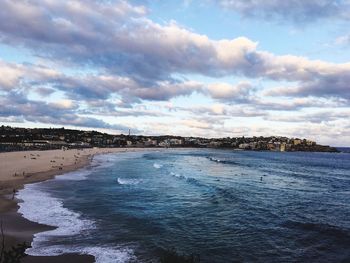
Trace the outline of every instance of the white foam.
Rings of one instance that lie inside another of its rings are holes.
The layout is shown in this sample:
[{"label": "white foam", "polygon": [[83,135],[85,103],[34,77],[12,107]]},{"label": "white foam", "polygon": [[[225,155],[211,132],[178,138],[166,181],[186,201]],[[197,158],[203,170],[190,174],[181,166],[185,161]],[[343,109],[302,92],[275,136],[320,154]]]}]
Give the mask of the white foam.
[{"label": "white foam", "polygon": [[[27,254],[35,256],[54,256],[69,253],[88,254],[94,256],[97,263],[110,263],[114,262],[119,263],[129,262],[136,259],[132,249],[123,247],[93,246],[82,247],[82,246],[49,245],[47,241],[60,237],[79,235],[83,233],[96,228],[95,221],[88,219],[84,219],[81,214],[70,210],[64,207],[62,200],[51,195],[43,190],[42,185],[46,182],[27,185],[17,193],[17,198],[23,201],[19,203],[19,208],[18,212],[31,221],[51,226],[56,228],[48,231],[35,234],[30,248],[26,250]],[[70,180],[77,181],[86,179],[88,175],[100,168],[105,168],[113,165],[116,157],[115,155],[99,155],[94,158],[91,164],[92,170],[83,169],[58,176],[52,180]],[[121,184],[135,184],[141,181],[136,179],[122,179]]]},{"label": "white foam", "polygon": [[100,247],[87,247],[82,251],[86,254],[94,255],[97,263],[120,263],[129,262],[132,260],[136,261],[136,258],[132,250],[128,248],[122,248]]},{"label": "white foam", "polygon": [[129,262],[132,260],[136,261],[136,257],[134,254],[132,249],[126,248],[116,248],[105,246],[94,246],[88,247],[72,246],[56,245],[54,246],[43,246],[35,249],[31,248],[26,250],[26,253],[33,256],[56,256],[61,255],[67,253],[73,253],[93,255],[95,258],[96,263],[124,263]]},{"label": "white foam", "polygon": [[18,211],[26,218],[35,222],[55,227],[56,229],[38,233],[34,235],[32,247],[26,250],[27,254],[35,256],[55,256],[67,253],[89,254],[94,256],[97,263],[128,262],[135,257],[132,250],[128,248],[117,248],[102,246],[101,247],[95,246],[91,247],[71,246],[58,245],[50,246],[46,241],[53,240],[58,237],[71,236],[77,235],[81,233],[95,228],[95,222],[88,219],[83,219],[81,215],[64,207],[62,201],[41,190],[40,183],[27,185],[17,193],[17,197],[24,201],[19,203],[20,207]]},{"label": "white foam", "polygon": [[62,236],[69,236],[77,234],[84,230],[95,228],[93,221],[86,219],[82,219],[79,213],[71,211],[63,206],[62,201],[41,190],[40,189],[40,183],[37,184],[26,185],[25,188],[18,192],[17,197],[24,201],[19,203],[19,208],[18,212],[22,214],[26,218],[32,221],[50,226],[57,227],[56,229],[40,233],[35,235],[34,243],[36,241],[45,240],[49,237]]},{"label": "white foam", "polygon": [[140,183],[142,181],[139,179],[131,179],[121,178],[117,178],[117,180],[118,184],[123,185],[135,185]]},{"label": "white foam", "polygon": [[115,162],[119,160],[118,156],[114,154],[105,154],[101,155],[98,155],[94,156],[93,160],[91,164],[96,169],[103,168],[107,168],[112,166],[116,163]]},{"label": "white foam", "polygon": [[87,179],[87,176],[93,171],[89,170],[79,170],[77,171],[69,172],[65,174],[61,175],[55,177],[55,180],[66,180],[75,181],[79,181]]},{"label": "white foam", "polygon": [[111,166],[115,164],[113,163],[114,159],[113,156],[106,154],[108,155],[99,155],[95,157],[92,161],[90,165],[90,169],[84,168],[76,171],[69,172],[65,174],[61,175],[55,177],[55,180],[62,180],[79,181],[87,179],[87,176],[91,174],[93,170],[95,171],[98,169],[102,168],[106,168]]},{"label": "white foam", "polygon": [[217,158],[210,157],[209,159],[212,161],[220,163],[218,162],[222,162],[221,161],[220,159],[215,159]]},{"label": "white foam", "polygon": [[172,172],[169,174],[177,178],[185,179],[188,178],[184,176],[177,173]]},{"label": "white foam", "polygon": [[163,166],[163,165],[156,163],[154,163],[153,166],[154,168],[159,169]]}]

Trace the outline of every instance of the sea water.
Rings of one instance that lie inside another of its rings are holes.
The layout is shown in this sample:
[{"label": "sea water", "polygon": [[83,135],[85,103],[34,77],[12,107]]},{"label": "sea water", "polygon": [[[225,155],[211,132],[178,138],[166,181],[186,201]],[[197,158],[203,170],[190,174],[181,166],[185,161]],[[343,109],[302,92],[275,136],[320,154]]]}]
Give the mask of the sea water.
[{"label": "sea water", "polygon": [[120,153],[96,156],[89,167],[57,177],[49,181],[28,185],[16,195],[21,200],[19,212],[32,221],[54,226],[54,230],[36,234],[32,246],[26,253],[33,255],[56,255],[73,252],[94,255],[97,262],[156,262],[164,250],[174,249],[181,254],[198,254],[203,262],[350,262],[350,154],[346,153],[260,152],[217,150],[170,150],[161,151]]}]

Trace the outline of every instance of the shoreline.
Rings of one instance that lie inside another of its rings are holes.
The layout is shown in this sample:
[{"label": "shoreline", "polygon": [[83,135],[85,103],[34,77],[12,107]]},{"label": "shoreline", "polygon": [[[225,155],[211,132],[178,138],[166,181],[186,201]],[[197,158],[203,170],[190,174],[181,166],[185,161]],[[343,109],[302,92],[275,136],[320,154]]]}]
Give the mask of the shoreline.
[{"label": "shoreline", "polygon": [[[103,154],[159,150],[152,148],[94,148],[81,150],[74,149],[70,150],[27,151],[0,153],[0,219],[3,224],[5,243],[5,250],[13,246],[25,242],[30,245],[36,233],[42,232],[54,229],[55,227],[40,224],[29,220],[23,217],[18,211],[19,207],[18,204],[21,200],[14,198],[14,188],[17,192],[27,184],[35,183],[52,179],[56,176],[62,175],[85,167],[89,165],[95,155]],[[40,262],[82,262],[86,263],[95,262],[94,256],[75,253],[73,254],[65,254],[58,256],[33,256],[27,255],[21,262],[29,263]],[[59,159],[59,165],[56,164]]]},{"label": "shoreline", "polygon": [[[33,236],[37,233],[55,229],[54,227],[33,222],[23,217],[18,211],[20,199],[12,199],[13,192],[12,191],[14,186],[17,189],[21,189],[27,184],[49,180],[56,176],[65,174],[89,166],[95,155],[103,154],[116,153],[141,152],[177,150],[193,150],[197,148],[194,148],[99,148],[95,148],[84,151],[74,149],[70,150],[27,151],[0,153],[0,219],[3,223],[5,235],[5,249],[20,243],[26,242],[30,245],[33,239]],[[74,253],[67,253],[56,256],[27,256],[21,262],[27,263],[46,262],[60,263],[73,262],[87,262],[85,263],[95,262],[95,258],[93,255]],[[35,172],[29,169],[33,169],[30,165],[23,167],[24,155],[37,154],[38,151],[42,155],[35,159],[30,159],[29,163],[40,161],[42,162],[49,161],[50,166],[52,164],[50,161],[52,156],[61,157],[55,155],[61,154],[65,155],[65,162],[62,169],[58,169],[56,166],[47,171],[42,171],[43,167],[34,167],[39,171]],[[27,167],[31,172],[25,176],[14,176],[10,172],[18,171]],[[80,151],[80,157],[77,163],[75,160],[75,154]],[[12,157],[17,157],[10,163],[4,163]],[[49,154],[53,151],[53,155]],[[7,155],[6,159],[3,155]]]}]

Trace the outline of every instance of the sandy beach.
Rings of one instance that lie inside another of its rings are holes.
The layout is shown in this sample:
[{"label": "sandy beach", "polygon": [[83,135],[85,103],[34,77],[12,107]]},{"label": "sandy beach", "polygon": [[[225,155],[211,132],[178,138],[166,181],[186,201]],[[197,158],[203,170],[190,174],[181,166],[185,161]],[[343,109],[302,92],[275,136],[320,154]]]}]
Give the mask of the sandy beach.
[{"label": "sandy beach", "polygon": [[[42,151],[32,151],[10,152],[0,153],[0,219],[3,224],[5,239],[5,248],[9,248],[14,245],[25,242],[30,244],[34,234],[40,232],[52,229],[52,227],[35,223],[24,218],[17,212],[18,208],[17,203],[19,200],[14,199],[14,193],[20,189],[26,184],[42,181],[52,178],[57,175],[66,173],[83,167],[89,164],[93,156],[97,154],[115,153],[120,152],[146,150],[143,148],[93,148],[89,149],[54,150]],[[50,262],[94,262],[94,257],[89,255],[80,255],[68,254],[56,257],[50,257]],[[48,257],[37,257],[27,256],[22,262],[48,262]]]}]

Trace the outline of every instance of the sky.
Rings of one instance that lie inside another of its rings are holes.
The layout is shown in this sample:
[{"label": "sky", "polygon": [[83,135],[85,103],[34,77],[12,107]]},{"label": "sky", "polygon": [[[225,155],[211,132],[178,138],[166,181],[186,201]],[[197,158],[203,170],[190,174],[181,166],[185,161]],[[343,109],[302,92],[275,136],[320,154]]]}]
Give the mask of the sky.
[{"label": "sky", "polygon": [[116,134],[125,133],[130,129],[132,134],[197,136],[206,137],[281,136],[308,138],[322,144],[337,146],[350,146],[350,0],[177,0],[135,0],[131,1],[107,0],[0,0],[0,124],[21,127],[60,127],[95,130]]}]

